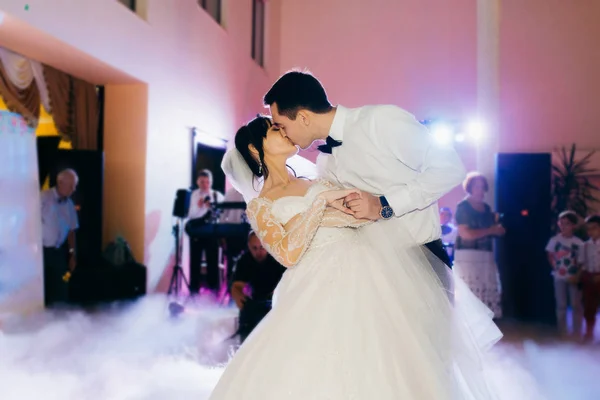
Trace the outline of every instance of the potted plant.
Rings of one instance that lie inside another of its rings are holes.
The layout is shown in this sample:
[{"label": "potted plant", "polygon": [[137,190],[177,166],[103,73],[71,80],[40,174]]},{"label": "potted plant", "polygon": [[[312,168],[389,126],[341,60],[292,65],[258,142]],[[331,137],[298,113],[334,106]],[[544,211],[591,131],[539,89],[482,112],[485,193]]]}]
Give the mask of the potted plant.
[{"label": "potted plant", "polygon": [[[565,147],[555,151],[558,160],[552,166],[552,204],[553,230],[557,231],[557,224],[558,214],[563,211],[568,210],[574,211],[582,220],[587,217],[591,209],[592,204],[597,202],[596,193],[600,188],[591,182],[591,177],[600,174],[600,170],[589,166],[595,151],[588,152],[583,158],[575,159],[576,145],[573,144],[569,152]],[[585,236],[585,231],[582,226],[580,231],[577,231],[578,236]]]}]

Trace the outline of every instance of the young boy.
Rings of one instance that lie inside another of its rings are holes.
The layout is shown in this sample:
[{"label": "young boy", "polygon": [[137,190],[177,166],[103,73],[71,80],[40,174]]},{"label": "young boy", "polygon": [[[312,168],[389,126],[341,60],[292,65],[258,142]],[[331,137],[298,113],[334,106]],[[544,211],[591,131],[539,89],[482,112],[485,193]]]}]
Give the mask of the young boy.
[{"label": "young boy", "polygon": [[567,306],[569,297],[573,316],[573,333],[577,336],[581,335],[583,322],[583,311],[581,291],[578,287],[580,272],[580,267],[583,260],[583,252],[584,242],[573,234],[578,222],[577,215],[571,211],[564,211],[559,216],[558,225],[560,233],[551,238],[546,247],[548,258],[553,270],[556,305],[556,310],[559,332],[563,335],[568,334],[567,323]]},{"label": "young boy", "polygon": [[586,218],[586,224],[587,232],[590,239],[585,243],[584,252],[584,263],[581,278],[583,289],[583,295],[584,315],[586,322],[586,331],[585,340],[593,340],[596,317],[600,303],[600,216],[596,215]]}]

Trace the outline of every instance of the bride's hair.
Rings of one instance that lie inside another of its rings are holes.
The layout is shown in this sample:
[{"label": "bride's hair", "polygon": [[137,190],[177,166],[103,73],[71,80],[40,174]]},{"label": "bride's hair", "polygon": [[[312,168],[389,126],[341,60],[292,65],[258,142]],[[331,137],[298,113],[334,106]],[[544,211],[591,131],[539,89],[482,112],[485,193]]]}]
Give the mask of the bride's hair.
[{"label": "bride's hair", "polygon": [[[237,132],[235,136],[235,146],[244,159],[254,176],[267,178],[269,173],[264,161],[264,155],[263,142],[267,135],[267,132],[271,125],[271,120],[267,117],[259,115],[257,117],[241,127]],[[249,146],[254,145],[258,153],[259,161],[257,161],[250,151]]]},{"label": "bride's hair", "polygon": [[[243,158],[255,177],[266,179],[269,174],[268,168],[264,160],[264,150],[263,146],[264,140],[267,136],[267,132],[272,125],[271,118],[259,114],[259,115],[238,130],[235,136],[235,144],[236,148]],[[250,151],[249,146],[254,145],[258,153],[259,161],[257,161]],[[288,165],[287,166],[296,177],[294,169]]]}]

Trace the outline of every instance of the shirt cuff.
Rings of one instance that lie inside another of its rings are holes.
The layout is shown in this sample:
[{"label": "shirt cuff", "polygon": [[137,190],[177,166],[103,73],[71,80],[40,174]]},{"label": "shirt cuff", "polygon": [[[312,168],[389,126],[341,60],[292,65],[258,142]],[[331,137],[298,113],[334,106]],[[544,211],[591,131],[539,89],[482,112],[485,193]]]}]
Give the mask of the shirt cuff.
[{"label": "shirt cuff", "polygon": [[[400,217],[408,213],[417,209],[419,202],[418,195],[415,190],[410,190],[408,185],[406,186],[402,186],[395,188],[384,194],[394,212],[394,217]],[[414,184],[417,185],[416,181]]]}]

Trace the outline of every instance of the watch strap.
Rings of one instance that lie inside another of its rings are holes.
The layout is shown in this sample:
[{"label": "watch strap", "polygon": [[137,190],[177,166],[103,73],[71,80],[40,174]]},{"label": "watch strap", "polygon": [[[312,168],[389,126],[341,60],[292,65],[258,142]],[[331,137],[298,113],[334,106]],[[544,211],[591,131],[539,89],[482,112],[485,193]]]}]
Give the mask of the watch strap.
[{"label": "watch strap", "polygon": [[383,207],[389,207],[389,203],[385,197],[386,196],[380,196],[379,199],[382,206]]}]

